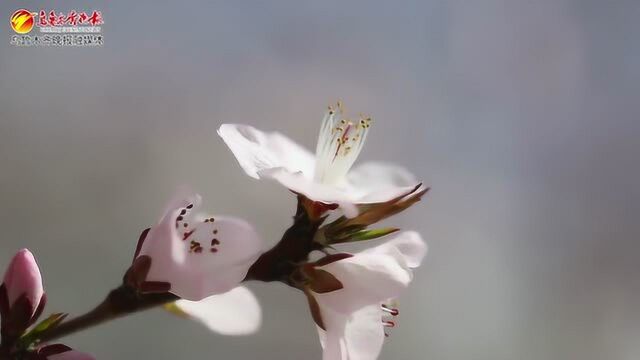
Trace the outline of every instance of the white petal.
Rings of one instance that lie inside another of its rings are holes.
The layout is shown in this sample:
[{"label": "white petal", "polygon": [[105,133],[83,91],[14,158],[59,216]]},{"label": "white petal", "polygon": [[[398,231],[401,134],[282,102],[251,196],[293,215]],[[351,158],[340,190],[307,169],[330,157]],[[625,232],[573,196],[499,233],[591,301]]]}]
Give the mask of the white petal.
[{"label": "white petal", "polygon": [[347,351],[344,334],[347,321],[349,315],[347,314],[337,312],[319,302],[320,310],[326,330],[326,331],[319,327],[317,329],[320,341],[323,351],[323,360],[349,360],[349,355]]},{"label": "white petal", "polygon": [[258,301],[252,292],[247,288],[243,286],[239,286],[225,293],[211,296],[200,301],[178,300],[175,304],[179,309],[193,319],[199,322],[212,331],[224,335],[245,335],[253,333],[257,331],[261,324],[261,309]]},{"label": "white petal", "polygon": [[375,360],[381,352],[385,337],[383,328],[380,307],[379,303],[364,307],[351,314],[346,325],[344,336],[348,354],[350,359],[357,360]]},{"label": "white petal", "polygon": [[323,360],[375,360],[380,353],[384,340],[384,330],[382,324],[380,305],[374,304],[367,306],[348,314],[333,311],[330,307],[325,305],[320,301],[320,307],[326,331],[318,327],[318,333],[323,350]]},{"label": "white petal", "polygon": [[349,313],[368,305],[381,303],[388,298],[397,297],[408,285],[412,278],[411,270],[407,266],[402,254],[398,250],[394,252],[390,251],[385,253],[360,253],[348,258],[340,260],[317,268],[330,272],[343,284],[343,288],[329,293],[315,294],[317,300],[337,311],[345,313]]},{"label": "white petal", "polygon": [[329,204],[338,204],[347,217],[351,218],[358,214],[358,210],[353,201],[349,193],[340,190],[333,186],[323,184],[309,179],[301,173],[297,172],[291,172],[283,168],[275,168],[259,171],[260,176],[272,178],[289,189],[295,192],[303,195],[312,200]]},{"label": "white petal", "polygon": [[402,254],[408,267],[413,268],[419,267],[423,259],[426,255],[428,249],[427,245],[422,238],[420,234],[414,231],[404,231],[395,236],[391,239],[380,245],[363,251],[362,253],[367,253],[392,254],[397,251]]},{"label": "white petal", "polygon": [[219,127],[218,132],[236,158],[240,165],[249,176],[256,178],[260,177],[259,173],[261,170],[282,167],[293,172],[299,171],[312,179],[315,163],[315,158],[313,154],[287,137],[276,132],[266,133],[248,125],[232,124],[224,124]]},{"label": "white petal", "polygon": [[262,241],[251,225],[244,220],[231,217],[193,215],[197,209],[197,203],[188,208],[193,203],[181,202],[185,206],[168,213],[159,224],[151,228],[139,254],[151,257],[152,263],[146,281],[155,281],[171,283],[171,292],[183,298],[196,301],[212,295],[229,291],[244,279],[249,268],[262,251]]},{"label": "white petal", "polygon": [[370,203],[387,201],[405,193],[415,187],[419,182],[414,175],[404,168],[396,165],[377,162],[369,162],[358,166],[351,170],[347,175],[347,183],[345,187],[356,198],[358,203]]}]

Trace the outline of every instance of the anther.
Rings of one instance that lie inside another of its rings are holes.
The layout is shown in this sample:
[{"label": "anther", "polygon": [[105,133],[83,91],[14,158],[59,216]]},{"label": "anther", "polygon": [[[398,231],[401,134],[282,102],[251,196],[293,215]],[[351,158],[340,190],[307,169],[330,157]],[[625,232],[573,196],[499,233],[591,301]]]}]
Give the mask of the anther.
[{"label": "anther", "polygon": [[[188,232],[185,232],[183,235],[183,240],[187,240],[195,231],[195,229]],[[193,241],[192,242],[193,244]]]},{"label": "anther", "polygon": [[388,313],[393,316],[397,316],[399,314],[399,310],[396,308],[391,308],[385,305],[381,305],[381,307],[383,311]]}]

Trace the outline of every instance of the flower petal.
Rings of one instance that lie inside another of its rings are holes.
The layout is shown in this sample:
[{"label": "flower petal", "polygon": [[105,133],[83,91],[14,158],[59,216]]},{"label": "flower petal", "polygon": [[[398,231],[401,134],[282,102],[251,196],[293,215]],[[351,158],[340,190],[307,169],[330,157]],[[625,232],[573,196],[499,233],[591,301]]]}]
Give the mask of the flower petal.
[{"label": "flower petal", "polygon": [[152,282],[168,282],[171,286],[170,292],[189,300],[197,301],[212,295],[229,291],[244,279],[249,268],[262,251],[262,241],[251,225],[242,219],[222,216],[206,216],[196,213],[198,204],[190,201],[182,201],[181,206],[168,213],[159,224],[151,228],[141,248],[140,256],[145,255],[151,257],[151,265],[145,281]]},{"label": "flower petal", "polygon": [[317,327],[321,345],[323,349],[323,360],[376,360],[381,351],[384,340],[384,330],[381,321],[381,313],[379,304],[375,304],[364,307],[352,313],[348,314],[333,311],[330,307],[325,306],[321,304],[321,311],[326,324],[326,331]]},{"label": "flower petal", "polygon": [[364,203],[383,202],[394,198],[410,190],[420,182],[405,168],[396,165],[378,162],[367,162],[352,169],[347,175],[345,187],[347,191],[351,192],[358,203]]},{"label": "flower petal", "polygon": [[324,330],[318,326],[316,326],[323,351],[323,360],[349,360],[349,356],[344,339],[345,329],[349,315],[347,314],[337,312],[326,306],[319,305],[321,314],[326,330]]},{"label": "flower petal", "polygon": [[218,134],[225,142],[236,158],[240,165],[248,175],[257,179],[261,170],[282,167],[292,172],[300,171],[308,177],[312,178],[316,159],[312,153],[278,132],[266,133],[248,125],[232,124],[222,124],[218,130]]},{"label": "flower petal", "polygon": [[243,286],[239,286],[227,292],[211,296],[199,301],[178,300],[175,304],[179,310],[183,312],[191,318],[199,322],[212,331],[224,335],[245,335],[253,333],[257,331],[261,324],[261,309],[258,301],[252,292],[247,288]]},{"label": "flower petal", "polygon": [[344,335],[347,351],[349,355],[348,359],[369,360],[373,360],[377,359],[382,349],[385,337],[382,323],[380,307],[377,303],[358,310],[351,314],[346,325]]},{"label": "flower petal", "polygon": [[329,204],[338,204],[346,216],[350,218],[357,216],[358,210],[349,194],[340,190],[336,187],[319,183],[309,179],[303,174],[299,172],[291,172],[284,168],[276,168],[272,169],[266,169],[259,172],[260,176],[274,179],[287,188],[312,200]]},{"label": "flower petal", "polygon": [[407,287],[412,278],[412,274],[406,263],[402,254],[396,249],[395,253],[391,251],[383,253],[358,253],[352,257],[343,259],[317,268],[330,272],[343,284],[343,288],[332,292],[321,294],[315,294],[316,298],[324,304],[339,312],[350,313],[367,305],[378,304],[389,298],[396,297]]},{"label": "flower petal", "polygon": [[198,208],[202,202],[202,199],[200,195],[196,193],[189,187],[185,185],[182,185],[178,187],[173,196],[166,205],[162,216],[161,220],[165,218],[169,213],[174,211],[180,208],[184,208],[190,205],[194,207]]},{"label": "flower petal", "polygon": [[405,231],[399,233],[391,239],[380,245],[363,251],[363,253],[367,253],[392,254],[397,252],[401,253],[408,267],[413,268],[419,267],[423,259],[426,255],[428,249],[427,245],[422,238],[420,234],[414,231]]}]

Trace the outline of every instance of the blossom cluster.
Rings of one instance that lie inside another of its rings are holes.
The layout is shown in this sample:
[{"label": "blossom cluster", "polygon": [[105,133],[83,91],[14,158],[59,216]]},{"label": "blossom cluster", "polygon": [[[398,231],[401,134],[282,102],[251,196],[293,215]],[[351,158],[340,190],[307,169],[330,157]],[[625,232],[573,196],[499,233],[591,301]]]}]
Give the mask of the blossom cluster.
[{"label": "blossom cluster", "polygon": [[[255,228],[245,220],[230,216],[209,214],[201,210],[202,197],[191,190],[181,189],[169,202],[156,223],[141,233],[130,266],[125,273],[121,287],[111,292],[103,304],[94,310],[93,317],[103,308],[120,315],[161,304],[172,313],[198,321],[212,331],[225,335],[242,335],[257,332],[261,321],[261,308],[255,295],[241,284],[246,281],[282,282],[303,294],[318,333],[324,360],[376,359],[399,313],[398,298],[412,281],[414,269],[420,265],[428,249],[419,233],[391,227],[371,228],[377,223],[407,209],[421,199],[428,190],[408,171],[397,165],[375,162],[352,167],[362,150],[373,121],[363,115],[355,121],[345,117],[339,103],[328,108],[323,118],[315,154],[278,132],[264,132],[248,125],[222,124],[217,133],[227,145],[246,174],[257,179],[271,179],[283,185],[296,196],[298,204],[293,223],[276,246],[267,250]],[[0,313],[2,317],[2,339],[0,358],[51,359],[92,359],[87,355],[48,341],[71,331],[74,319],[65,321],[66,314],[54,314],[33,327],[44,307],[45,298],[40,272],[33,256],[28,250],[20,250],[8,267],[0,292]],[[345,251],[344,244],[356,243],[363,248],[356,252]],[[374,246],[367,246],[371,239],[386,238]]]}]

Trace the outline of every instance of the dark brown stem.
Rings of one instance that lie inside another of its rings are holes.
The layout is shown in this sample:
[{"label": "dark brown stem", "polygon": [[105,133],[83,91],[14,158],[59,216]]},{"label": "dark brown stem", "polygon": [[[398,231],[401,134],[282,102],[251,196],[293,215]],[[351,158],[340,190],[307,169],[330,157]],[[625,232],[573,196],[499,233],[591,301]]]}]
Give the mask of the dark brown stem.
[{"label": "dark brown stem", "polygon": [[307,260],[310,252],[319,249],[313,241],[316,232],[324,219],[318,216],[309,216],[302,199],[299,199],[298,206],[293,225],[285,231],[280,242],[271,249],[260,256],[249,270],[245,280],[255,280],[267,282],[275,281],[279,281],[295,287],[290,278],[298,266],[303,262]]},{"label": "dark brown stem", "polygon": [[104,301],[92,310],[85,314],[64,322],[57,326],[41,334],[38,338],[43,342],[48,342],[81,330],[98,325],[105,322],[137,312],[165,304],[178,299],[175,295],[168,293],[157,294],[139,295],[132,289],[123,285],[111,291]]}]

